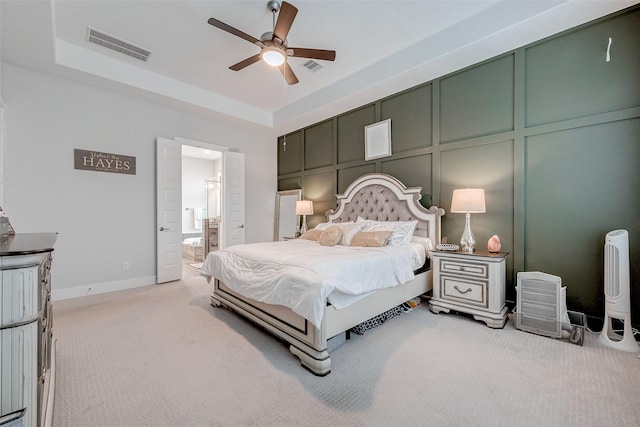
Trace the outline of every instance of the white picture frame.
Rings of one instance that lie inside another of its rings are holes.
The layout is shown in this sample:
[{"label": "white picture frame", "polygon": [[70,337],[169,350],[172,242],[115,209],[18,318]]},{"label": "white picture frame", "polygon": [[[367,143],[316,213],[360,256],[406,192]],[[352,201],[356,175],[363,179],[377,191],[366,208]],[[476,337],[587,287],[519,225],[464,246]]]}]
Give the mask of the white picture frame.
[{"label": "white picture frame", "polygon": [[365,126],[365,160],[369,160],[391,156],[391,119],[387,119],[367,126]]}]

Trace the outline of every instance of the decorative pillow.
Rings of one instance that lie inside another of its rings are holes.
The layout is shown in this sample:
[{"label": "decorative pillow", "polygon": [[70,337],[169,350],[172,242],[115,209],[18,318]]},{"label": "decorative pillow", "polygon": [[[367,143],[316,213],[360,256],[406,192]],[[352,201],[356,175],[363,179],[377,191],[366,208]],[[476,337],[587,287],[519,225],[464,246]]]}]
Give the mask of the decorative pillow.
[{"label": "decorative pillow", "polygon": [[321,230],[325,230],[331,226],[335,225],[352,224],[352,222],[333,223],[329,222],[324,222],[326,223],[320,223],[315,226],[314,229]]},{"label": "decorative pillow", "polygon": [[383,221],[365,220],[359,217],[356,223],[365,224],[361,231],[378,231],[391,230],[393,233],[389,240],[388,245],[393,246],[397,246],[409,244],[414,231],[417,224],[417,220],[409,221]]},{"label": "decorative pillow", "polygon": [[324,230],[323,230],[318,240],[319,244],[325,246],[334,246],[340,242],[342,235],[342,230],[337,226],[332,226]]},{"label": "decorative pillow", "polygon": [[430,238],[415,236],[415,235],[411,237],[411,242],[420,244],[424,247],[427,254],[434,249],[433,243],[432,242]]},{"label": "decorative pillow", "polygon": [[339,243],[342,245],[349,246],[354,235],[358,232],[363,228],[363,224],[349,222],[347,223],[335,223],[334,225],[340,228],[342,232],[342,238]]},{"label": "decorative pillow", "polygon": [[320,237],[323,232],[323,230],[313,229],[306,232],[299,237],[301,239],[316,241],[318,241]]},{"label": "decorative pillow", "polygon": [[377,247],[382,247],[386,245],[389,239],[393,233],[392,231],[370,231],[368,232],[359,232],[355,234],[351,241],[350,246]]}]

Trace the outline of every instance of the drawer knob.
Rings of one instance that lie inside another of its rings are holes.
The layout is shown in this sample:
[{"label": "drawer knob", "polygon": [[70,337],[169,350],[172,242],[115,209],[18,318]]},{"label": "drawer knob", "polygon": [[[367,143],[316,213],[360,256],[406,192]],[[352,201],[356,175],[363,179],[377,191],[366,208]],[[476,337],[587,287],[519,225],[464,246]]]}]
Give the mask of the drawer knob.
[{"label": "drawer knob", "polygon": [[469,288],[464,291],[460,290],[460,288],[456,285],[454,285],[454,289],[458,291],[459,293],[464,294],[465,294],[472,291],[472,290],[473,289]]}]

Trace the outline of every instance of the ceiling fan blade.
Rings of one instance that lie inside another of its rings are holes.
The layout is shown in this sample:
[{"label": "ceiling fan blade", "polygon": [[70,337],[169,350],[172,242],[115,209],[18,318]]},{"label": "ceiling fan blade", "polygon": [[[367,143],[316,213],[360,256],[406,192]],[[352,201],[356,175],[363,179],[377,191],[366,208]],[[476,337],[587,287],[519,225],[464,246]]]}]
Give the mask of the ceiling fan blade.
[{"label": "ceiling fan blade", "polygon": [[274,36],[284,42],[290,29],[296,15],[299,9],[288,3],[283,1],[280,8],[274,31]]},{"label": "ceiling fan blade", "polygon": [[261,60],[261,56],[260,54],[256,54],[256,55],[250,57],[231,66],[228,68],[234,71],[239,71],[246,67],[255,63]]},{"label": "ceiling fan blade", "polygon": [[291,85],[297,84],[299,81],[292,69],[287,62],[285,62],[280,66],[278,67],[285,78],[288,84]]},{"label": "ceiling fan blade", "polygon": [[297,48],[287,48],[287,52],[288,56],[297,57],[316,59],[331,61],[335,61],[336,52],[332,50],[309,49],[305,48]]},{"label": "ceiling fan blade", "polygon": [[213,26],[220,29],[228,32],[236,36],[244,39],[248,41],[253,44],[261,46],[262,42],[258,39],[243,32],[237,29],[214,18],[209,18],[208,23]]}]

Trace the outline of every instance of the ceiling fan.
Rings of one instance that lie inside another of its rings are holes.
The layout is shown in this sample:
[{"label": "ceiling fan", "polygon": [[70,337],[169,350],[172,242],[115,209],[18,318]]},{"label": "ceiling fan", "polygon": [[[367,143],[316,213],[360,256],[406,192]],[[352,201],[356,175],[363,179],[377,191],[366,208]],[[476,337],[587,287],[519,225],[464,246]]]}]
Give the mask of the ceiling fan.
[{"label": "ceiling fan", "polygon": [[[277,0],[271,0],[266,4],[273,14],[273,31],[262,34],[260,40],[214,18],[209,18],[208,23],[213,26],[246,40],[262,49],[260,53],[243,60],[229,67],[231,70],[238,71],[261,60],[270,65],[278,67],[289,85],[296,85],[299,81],[287,61],[287,57],[296,57],[334,61],[336,53],[334,50],[326,50],[289,47],[286,38],[297,13],[298,9],[289,3],[283,1],[281,5]],[[276,12],[279,12],[278,16],[276,21]]]}]

